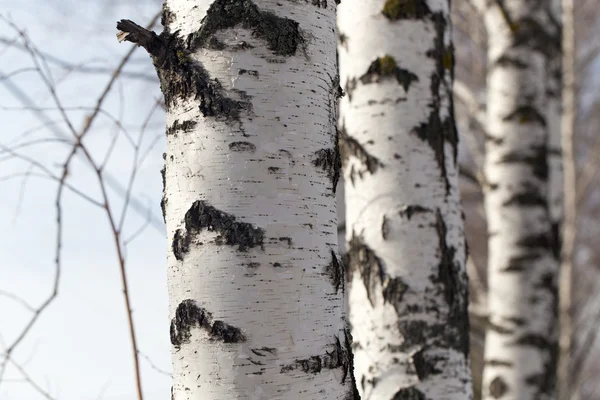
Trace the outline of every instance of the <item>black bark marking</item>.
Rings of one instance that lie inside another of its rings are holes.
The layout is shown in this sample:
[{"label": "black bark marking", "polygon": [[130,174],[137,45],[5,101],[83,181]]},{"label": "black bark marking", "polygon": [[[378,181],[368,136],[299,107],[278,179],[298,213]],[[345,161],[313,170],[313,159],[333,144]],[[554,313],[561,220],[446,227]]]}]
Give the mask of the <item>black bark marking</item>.
[{"label": "black bark marking", "polygon": [[312,0],[312,5],[313,5],[319,8],[327,8],[327,1],[325,0]]},{"label": "black bark marking", "polygon": [[350,102],[352,101],[352,95],[357,86],[357,79],[355,78],[349,78],[346,82],[346,84],[344,90],[347,95]]},{"label": "black bark marking", "polygon": [[381,232],[382,238],[383,240],[387,240],[390,230],[389,224],[389,220],[386,215],[383,215],[381,227]]},{"label": "black bark marking", "polygon": [[547,158],[547,148],[545,144],[540,146],[532,146],[528,152],[509,153],[505,155],[497,161],[497,164],[502,164],[521,163],[527,165],[532,169],[534,176],[543,181],[547,181],[549,174],[549,170]]},{"label": "black bark marking", "polygon": [[372,306],[375,307],[376,301],[376,293],[379,288],[381,292],[384,302],[392,305],[399,312],[400,303],[404,294],[408,288],[400,277],[392,278],[386,272],[383,263],[371,248],[366,245],[362,239],[353,232],[352,237],[348,243],[348,250],[343,259],[343,263],[347,269],[347,277],[350,282],[354,273],[358,272],[366,289],[368,298]]},{"label": "black bark marking", "polygon": [[387,18],[393,21],[403,19],[421,19],[432,14],[425,0],[386,0],[382,13]]},{"label": "black bark marking", "polygon": [[145,48],[152,57],[154,65],[157,71],[167,108],[173,106],[177,98],[187,99],[192,97],[200,102],[199,108],[204,117],[214,117],[238,121],[242,111],[251,111],[251,104],[242,91],[238,91],[243,100],[237,100],[230,98],[218,80],[211,78],[200,62],[191,59],[190,54],[197,48],[185,43],[184,39],[174,34],[170,34],[167,28],[160,35],[160,36],[128,20],[122,20],[117,23],[117,28],[126,35],[123,40],[132,42]]},{"label": "black bark marking", "polygon": [[333,194],[335,194],[340,175],[341,160],[337,144],[333,149],[331,148],[321,149],[315,152],[313,156],[312,165],[325,171],[332,184],[332,188]]},{"label": "black bark marking", "polygon": [[255,3],[249,0],[216,0],[210,6],[205,17],[202,21],[202,25],[199,31],[195,33],[188,39],[192,48],[204,47],[215,32],[237,26],[252,30],[254,36],[266,41],[268,49],[278,55],[287,56],[295,55],[297,49],[304,41],[300,31],[298,22],[284,17],[279,17],[269,11],[261,11]]},{"label": "black bark marking", "polygon": [[486,326],[489,330],[501,335],[510,335],[514,333],[514,330],[510,328],[505,327],[498,324],[493,323],[491,320],[487,320]]},{"label": "black bark marking", "polygon": [[259,72],[256,70],[252,70],[240,69],[238,72],[239,75],[242,75],[247,74],[254,77],[255,78],[259,78]]},{"label": "black bark marking", "polygon": [[515,344],[525,346],[533,347],[537,348],[541,350],[547,350],[551,349],[555,345],[554,341],[549,340],[546,336],[542,335],[534,334],[527,334],[516,339]]},{"label": "black bark marking", "polygon": [[239,328],[234,327],[219,320],[213,320],[212,314],[202,307],[198,306],[194,300],[186,299],[181,302],[176,309],[175,316],[171,321],[170,330],[170,337],[172,345],[179,351],[182,345],[190,342],[192,328],[197,328],[205,330],[209,333],[211,340],[227,343],[240,343],[246,341],[246,337]]},{"label": "black bark marking", "polygon": [[189,132],[190,131],[197,125],[197,122],[192,120],[187,120],[180,123],[179,120],[176,119],[172,125],[170,126],[172,127],[167,128],[166,133],[167,136],[176,134],[177,131]]},{"label": "black bark marking", "polygon": [[339,32],[338,36],[338,40],[339,44],[347,50],[348,38],[348,36],[342,32]]},{"label": "black bark marking", "polygon": [[291,237],[279,237],[278,240],[287,244],[288,248],[291,248],[293,243]]},{"label": "black bark marking", "polygon": [[277,353],[277,349],[275,348],[266,347],[262,347],[260,348],[251,348],[250,351],[252,351],[255,355],[263,357],[266,356],[265,353],[270,353],[268,354],[276,355]]},{"label": "black bark marking", "polygon": [[512,25],[512,48],[524,47],[540,53],[549,58],[551,58],[559,54],[561,50],[560,44],[561,40],[560,34],[556,35],[550,34],[543,24],[530,17],[526,17],[516,21]]},{"label": "black bark marking", "polygon": [[215,244],[220,245],[238,246],[238,251],[247,251],[247,249],[259,246],[263,248],[264,230],[260,228],[256,228],[251,224],[243,222],[237,222],[235,217],[219,210],[209,204],[205,201],[200,200],[194,202],[185,215],[185,233],[182,229],[178,229],[173,240],[173,252],[178,260],[183,260],[183,255],[189,251],[189,247],[192,237],[197,234],[203,229],[210,231],[216,231],[219,235],[215,240]]},{"label": "black bark marking", "polygon": [[501,271],[510,273],[515,272],[521,272],[527,270],[530,266],[531,263],[537,260],[542,256],[536,252],[532,253],[524,254],[516,256],[512,256],[508,261],[506,265]]},{"label": "black bark marking", "polygon": [[[162,182],[162,195],[160,205],[164,222],[166,223],[166,209],[167,199],[165,195],[166,183],[166,165],[163,165],[163,168],[160,170]],[[166,153],[163,154],[163,159],[167,158],[166,157]]]},{"label": "black bark marking", "polygon": [[337,294],[341,286],[342,293],[346,292],[345,291],[345,278],[344,274],[345,272],[344,267],[334,251],[330,249],[332,259],[330,263],[325,267],[325,273],[329,278]]},{"label": "black bark marking", "polygon": [[418,377],[420,381],[422,381],[432,374],[438,374],[444,371],[436,369],[435,365],[439,358],[427,353],[425,348],[416,352],[411,356],[412,362]]},{"label": "black bark marking", "polygon": [[497,67],[512,67],[521,70],[527,69],[530,65],[517,57],[515,57],[505,54],[503,54],[490,65],[490,69]]},{"label": "black bark marking", "polygon": [[516,122],[520,124],[532,123],[536,123],[544,127],[547,125],[545,116],[542,115],[538,109],[531,105],[524,105],[518,107],[507,115],[502,118],[503,121],[508,122]]},{"label": "black bark marking", "polygon": [[406,205],[399,211],[399,215],[403,217],[405,217],[409,220],[411,219],[413,215],[422,213],[426,213],[433,212],[433,210],[419,205]]},{"label": "black bark marking", "polygon": [[533,234],[523,237],[516,242],[517,245],[530,249],[540,249],[546,251],[550,248],[551,243],[549,233],[546,234],[543,233],[539,234]]},{"label": "black bark marking", "polygon": [[515,364],[513,362],[494,359],[490,359],[492,360],[485,360],[484,363],[486,366],[495,367],[502,367],[500,366],[507,367],[511,367]]},{"label": "black bark marking", "polygon": [[526,187],[523,191],[516,193],[511,197],[506,200],[502,203],[502,206],[511,206],[515,205],[518,206],[547,207],[547,199],[544,197],[542,195],[538,189],[534,187]]},{"label": "black bark marking", "polygon": [[424,393],[414,387],[407,387],[409,388],[404,388],[397,391],[391,400],[426,400]]},{"label": "black bark marking", "polygon": [[489,389],[490,394],[493,398],[498,399],[502,397],[508,392],[509,388],[508,386],[502,377],[498,376],[497,376],[490,382]]},{"label": "black bark marking", "polygon": [[282,365],[280,372],[284,373],[297,370],[307,373],[318,374],[324,370],[328,370],[340,368],[343,372],[341,383],[343,384],[349,376],[352,378],[353,372],[353,355],[351,349],[351,337],[345,330],[344,337],[341,341],[339,337],[335,336],[331,351],[326,351],[324,355],[318,355],[303,359],[294,360],[291,364]]},{"label": "black bark marking", "polygon": [[[346,166],[350,156],[356,157],[366,168],[369,173],[374,174],[379,167],[383,168],[384,164],[376,157],[368,153],[364,147],[354,138],[347,135],[344,125],[339,130],[339,149],[342,165]],[[353,183],[357,174],[362,179],[364,171],[359,171],[351,170],[350,175],[351,180]]]},{"label": "black bark marking", "polygon": [[163,7],[161,18],[161,25],[163,26],[164,30],[168,31],[171,24],[175,22],[175,14],[171,11],[167,5],[167,3],[163,3],[162,9]]},{"label": "black bark marking", "polygon": [[[444,39],[448,21],[442,12],[427,14],[433,23],[436,34],[434,39],[433,48],[427,51],[426,55],[434,60],[436,67],[431,77],[431,91],[432,101],[429,105],[430,113],[427,121],[413,128],[412,132],[429,145],[433,151],[440,170],[440,176],[444,180],[447,194],[451,187],[448,177],[444,147],[446,143],[450,144],[452,150],[454,165],[457,161],[458,135],[454,119],[454,107],[451,86],[445,82],[446,72],[450,75],[450,82],[454,80],[453,46],[446,47]],[[448,115],[443,121],[440,116],[444,97],[449,99],[449,110]]]},{"label": "black bark marking", "polygon": [[359,78],[362,84],[378,83],[385,79],[394,78],[403,88],[407,93],[411,84],[418,81],[417,75],[405,69],[398,67],[395,59],[388,55],[378,58],[371,63],[366,73]]},{"label": "black bark marking", "polygon": [[245,141],[237,141],[229,144],[229,149],[234,152],[253,152],[256,150],[256,146],[252,143]]},{"label": "black bark marking", "polygon": [[438,237],[438,241],[440,262],[438,269],[438,275],[432,277],[432,282],[441,286],[448,307],[447,326],[451,329],[447,329],[443,334],[447,342],[454,348],[462,352],[467,358],[469,353],[469,329],[468,308],[468,289],[465,283],[467,280],[466,272],[455,259],[456,253],[456,248],[447,245],[447,227],[439,208],[436,212],[436,221],[435,226]]}]

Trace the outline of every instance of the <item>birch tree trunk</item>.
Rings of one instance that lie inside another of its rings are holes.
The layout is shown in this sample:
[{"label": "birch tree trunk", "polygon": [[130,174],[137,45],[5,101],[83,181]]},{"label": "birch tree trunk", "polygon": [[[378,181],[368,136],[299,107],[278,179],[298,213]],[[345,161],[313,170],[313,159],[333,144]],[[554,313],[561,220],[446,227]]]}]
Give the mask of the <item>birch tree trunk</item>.
[{"label": "birch tree trunk", "polygon": [[369,400],[412,399],[471,399],[472,393],[469,366],[469,329],[467,307],[466,249],[459,196],[456,158],[458,140],[454,122],[452,98],[453,60],[449,6],[448,0],[344,0],[338,8],[340,76],[346,93],[340,104],[340,143],[345,183],[347,252],[345,258],[349,279],[350,318],[355,345],[355,375],[361,396]]},{"label": "birch tree trunk", "polygon": [[548,152],[549,132],[547,114],[547,68],[551,51],[548,47],[552,40],[549,18],[550,0],[529,1],[523,0],[490,2],[485,12],[485,23],[488,33],[488,79],[487,83],[488,137],[486,147],[485,174],[486,178],[485,203],[489,233],[488,298],[489,320],[485,349],[485,367],[483,377],[483,399],[496,399],[543,400],[555,397],[557,349],[557,291],[558,263],[554,249],[548,189],[549,183]]},{"label": "birch tree trunk", "polygon": [[560,281],[560,332],[559,395],[559,400],[576,400],[580,398],[579,388],[572,385],[571,360],[573,327],[572,310],[572,291],[573,259],[577,229],[577,188],[574,143],[577,106],[575,81],[576,83],[576,55],[574,0],[562,0],[562,15],[563,29],[562,52],[563,77],[562,96],[563,105],[562,132],[562,139],[564,174],[564,215]]},{"label": "birch tree trunk", "polygon": [[153,57],[167,106],[167,148],[165,156],[163,208],[169,241],[168,275],[173,363],[173,400],[286,399],[358,399],[352,373],[351,337],[344,315],[345,275],[337,254],[337,228],[334,191],[339,175],[339,155],[336,149],[336,105],[340,90],[336,77],[335,34],[335,3],[326,1],[176,0],[165,1],[163,18],[164,32],[158,36],[124,19],[118,25],[120,38],[144,46]]}]

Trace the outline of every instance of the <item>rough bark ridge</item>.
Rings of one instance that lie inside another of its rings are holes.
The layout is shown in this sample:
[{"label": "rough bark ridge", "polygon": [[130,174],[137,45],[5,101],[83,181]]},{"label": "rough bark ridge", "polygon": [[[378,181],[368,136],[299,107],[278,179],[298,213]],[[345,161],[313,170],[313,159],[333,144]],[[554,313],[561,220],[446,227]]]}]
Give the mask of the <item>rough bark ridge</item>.
[{"label": "rough bark ridge", "polygon": [[486,145],[485,175],[487,183],[485,190],[485,202],[489,233],[488,296],[489,320],[485,349],[485,367],[483,377],[483,399],[553,399],[555,395],[557,349],[557,289],[558,265],[554,230],[552,226],[549,202],[549,125],[554,122],[549,117],[548,82],[552,82],[547,73],[553,70],[552,58],[556,51],[557,31],[551,20],[551,0],[515,0],[490,4],[485,13],[485,24],[488,31],[488,139]]},{"label": "rough bark ridge", "polygon": [[337,226],[334,193],[342,162],[337,147],[337,102],[341,92],[336,70],[335,1],[166,0],[163,10],[163,32],[159,35],[124,19],[117,24],[119,38],[143,46],[151,56],[159,77],[167,108],[165,167],[162,171],[164,190],[162,205],[169,241],[168,274],[173,362],[173,400],[291,399],[358,400],[353,374],[352,341],[344,311],[345,274],[337,252]]},{"label": "rough bark ridge", "polygon": [[338,8],[340,77],[347,94],[340,103],[340,150],[345,179],[347,250],[344,259],[347,272],[352,332],[355,342],[355,374],[361,396],[373,400],[432,399],[472,399],[469,365],[469,328],[467,310],[467,279],[465,269],[466,250],[458,188],[456,157],[458,137],[455,129],[452,100],[453,54],[448,0],[345,0]]}]

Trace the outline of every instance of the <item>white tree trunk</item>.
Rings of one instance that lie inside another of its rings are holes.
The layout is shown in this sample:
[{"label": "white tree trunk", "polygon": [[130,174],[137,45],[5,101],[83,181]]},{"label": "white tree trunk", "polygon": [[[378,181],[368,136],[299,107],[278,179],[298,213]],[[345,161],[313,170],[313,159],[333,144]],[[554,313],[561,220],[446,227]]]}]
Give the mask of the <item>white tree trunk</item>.
[{"label": "white tree trunk", "polygon": [[409,3],[397,0],[344,0],[338,8],[340,76],[346,93],[340,104],[340,142],[345,184],[347,248],[346,262],[349,269],[350,318],[355,345],[355,375],[362,398],[371,400],[410,399],[468,399],[472,397],[468,352],[467,279],[465,269],[466,252],[456,166],[457,135],[454,123],[451,91],[453,63],[449,5],[447,0],[416,1]]},{"label": "white tree trunk", "polygon": [[[174,400],[287,399],[354,399],[357,395],[352,374],[351,338],[344,314],[345,275],[337,254],[337,225],[334,188],[339,174],[339,155],[336,150],[336,107],[339,86],[336,78],[335,3],[325,1],[175,0],[167,0],[164,7],[165,32],[155,39],[151,36],[145,41],[158,71],[167,107],[167,149],[163,206],[169,241],[168,274],[173,362],[173,396]],[[141,43],[143,34],[124,38]]]},{"label": "white tree trunk", "polygon": [[548,15],[550,0],[534,2],[522,0],[489,3],[485,15],[485,23],[488,33],[488,138],[486,146],[485,175],[486,179],[485,200],[489,234],[488,297],[489,320],[485,351],[485,368],[483,378],[483,399],[498,399],[540,400],[555,398],[557,343],[557,287],[558,265],[554,249],[548,188],[549,184],[548,151],[549,134],[547,112],[547,63],[551,52],[548,48],[552,39]]}]

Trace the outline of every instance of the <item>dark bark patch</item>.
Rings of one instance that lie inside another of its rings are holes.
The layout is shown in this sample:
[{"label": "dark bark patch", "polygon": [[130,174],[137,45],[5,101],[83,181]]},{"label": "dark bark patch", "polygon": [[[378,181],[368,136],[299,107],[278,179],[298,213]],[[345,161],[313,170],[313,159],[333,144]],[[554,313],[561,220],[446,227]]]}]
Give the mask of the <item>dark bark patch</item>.
[{"label": "dark bark patch", "polygon": [[347,50],[348,40],[348,36],[342,32],[341,31],[338,35],[338,40],[339,44]]},{"label": "dark bark patch", "polygon": [[347,95],[350,102],[352,101],[352,97],[353,93],[357,86],[357,79],[355,78],[349,78],[346,82],[346,84],[344,90]]},{"label": "dark bark patch", "polygon": [[484,363],[486,366],[495,367],[511,367],[515,364],[511,361],[506,361],[494,359],[490,359],[492,360],[485,360]]},{"label": "dark bark patch", "polygon": [[502,118],[503,121],[508,122],[518,122],[519,124],[536,123],[544,127],[547,125],[545,116],[540,113],[538,109],[531,105],[524,105],[518,107],[507,115]]},{"label": "dark bark patch", "polygon": [[547,181],[549,174],[546,146],[542,145],[543,146],[533,146],[527,151],[509,153],[505,155],[497,161],[497,164],[504,164],[521,163],[527,165],[532,169],[534,176],[543,181]]},{"label": "dark bark patch", "polygon": [[512,67],[521,70],[527,69],[530,65],[517,57],[515,57],[505,54],[504,54],[494,61],[490,67],[490,69],[497,67],[501,67],[505,68],[508,67]]},{"label": "dark bark patch", "polygon": [[549,350],[555,345],[554,341],[551,341],[545,336],[537,334],[528,334],[518,338],[515,342],[515,344],[525,346],[534,347],[543,350]]},{"label": "dark bark patch", "polygon": [[166,181],[166,166],[162,166],[164,167],[160,170],[162,181],[162,195],[160,205],[164,222],[166,223],[166,209],[167,199],[165,195]]},{"label": "dark bark patch", "polygon": [[240,69],[238,72],[239,75],[242,75],[246,74],[251,76],[255,78],[259,78],[259,72],[256,70],[252,70]]},{"label": "dark bark patch", "polygon": [[299,370],[305,373],[317,374],[325,370],[330,370],[340,368],[343,372],[341,383],[344,383],[348,377],[353,375],[353,355],[351,349],[351,335],[349,339],[346,331],[341,341],[339,337],[335,336],[331,347],[331,351],[326,351],[325,354],[312,356],[308,358],[295,360],[290,364],[283,365],[280,372],[284,373],[292,371]]},{"label": "dark bark patch", "polygon": [[333,250],[330,250],[332,259],[330,263],[325,267],[325,275],[328,276],[337,294],[341,286],[342,294],[345,290],[345,277],[344,275],[345,271],[342,262],[338,258],[336,254]]},{"label": "dark bark patch", "polygon": [[190,342],[192,328],[197,328],[205,330],[209,333],[211,340],[227,343],[240,343],[246,341],[246,337],[239,328],[234,327],[219,320],[213,321],[212,314],[202,307],[198,306],[194,300],[186,299],[179,304],[176,310],[175,315],[171,322],[170,329],[170,337],[172,345],[179,351],[182,344]]},{"label": "dark bark patch", "polygon": [[353,273],[359,273],[362,281],[365,286],[370,303],[374,307],[376,303],[376,291],[380,290],[385,303],[390,303],[399,313],[399,308],[404,294],[408,288],[401,278],[397,277],[393,278],[387,274],[380,258],[376,256],[375,252],[363,242],[364,241],[353,232],[351,240],[348,243],[348,250],[344,257],[343,262],[347,269],[348,280],[351,280]]},{"label": "dark bark patch", "polygon": [[256,150],[256,146],[252,143],[245,141],[237,141],[229,144],[229,149],[234,152],[253,152]]},{"label": "dark bark patch", "polygon": [[502,272],[506,272],[510,273],[515,272],[521,272],[527,270],[530,266],[531,263],[539,259],[541,256],[537,251],[532,253],[528,253],[516,256],[512,256],[508,261],[506,265],[502,270]]},{"label": "dark bark patch", "polygon": [[375,60],[374,60],[369,67],[366,73],[359,78],[362,84],[378,83],[388,78],[395,79],[403,88],[407,93],[411,84],[418,81],[417,75],[405,69],[398,67],[396,60],[392,56],[386,55]]},{"label": "dark bark patch", "polygon": [[435,365],[437,361],[437,357],[427,353],[426,349],[421,349],[413,354],[411,357],[413,365],[420,381],[422,381],[432,374],[438,374],[442,372],[442,371],[436,368]]},{"label": "dark bark patch", "polygon": [[167,136],[176,134],[177,131],[189,132],[190,131],[197,125],[197,121],[187,120],[180,123],[179,120],[176,119],[172,125],[168,128],[167,127],[166,134]]},{"label": "dark bark patch", "polygon": [[386,0],[382,12],[385,17],[392,21],[404,19],[404,20],[409,19],[409,20],[422,19],[431,14],[431,12],[425,0]]},{"label": "dark bark patch", "polygon": [[250,348],[250,352],[251,350],[255,355],[263,357],[267,355],[264,353],[268,353],[272,355],[276,355],[277,353],[277,349],[275,348],[266,347],[262,347],[260,348]]},{"label": "dark bark patch", "polygon": [[163,3],[162,9],[161,22],[162,27],[163,26],[164,30],[168,32],[172,23],[174,23],[175,19],[175,15],[170,9],[167,5],[167,3]]},{"label": "dark bark patch", "polygon": [[[412,132],[428,144],[433,151],[440,170],[440,176],[444,180],[447,194],[451,187],[447,174],[445,151],[445,144],[449,142],[453,153],[453,163],[457,162],[458,136],[454,119],[454,107],[450,89],[445,81],[446,72],[450,73],[450,82],[453,78],[453,67],[449,68],[445,60],[453,55],[453,46],[447,47],[444,40],[446,30],[448,22],[442,12],[432,13],[430,17],[433,23],[436,34],[434,39],[433,48],[427,51],[427,56],[434,59],[436,67],[430,79],[430,87],[432,100],[429,105],[430,111],[427,121],[413,128]],[[450,109],[448,115],[443,121],[440,116],[442,111],[442,100],[447,96],[450,101]]]},{"label": "dark bark patch", "polygon": [[523,191],[515,194],[503,202],[501,206],[516,206],[545,207],[547,204],[547,199],[543,197],[541,192],[534,188],[527,188]]},{"label": "dark bark patch", "polygon": [[517,245],[527,248],[532,249],[540,249],[545,251],[549,249],[550,245],[550,239],[549,234],[545,234],[533,234],[523,237],[517,241]]},{"label": "dark bark patch", "polygon": [[411,219],[413,215],[422,213],[426,213],[433,212],[433,210],[419,205],[406,205],[399,211],[399,215],[403,217],[405,217],[409,220]]},{"label": "dark bark patch", "polygon": [[382,238],[383,240],[387,240],[390,231],[389,222],[389,218],[385,215],[383,215],[381,227],[381,232]]},{"label": "dark bark patch", "polygon": [[494,399],[498,399],[504,396],[509,391],[509,387],[508,386],[502,377],[498,376],[497,376],[490,382],[489,389],[490,394]]},{"label": "dark bark patch", "polygon": [[395,393],[391,400],[426,400],[426,395],[415,387],[409,387],[401,389]]},{"label": "dark bark patch", "polygon": [[288,248],[291,248],[292,246],[293,241],[292,241],[291,237],[279,237],[278,240],[287,244]]},{"label": "dark bark patch", "polygon": [[[384,164],[376,157],[372,155],[354,138],[347,134],[343,125],[339,130],[339,150],[341,158],[341,162],[345,167],[350,156],[353,156],[361,162],[369,173],[374,174],[379,167],[383,168]],[[350,177],[353,183],[357,174],[362,179],[364,171],[360,170],[361,171],[351,171]]]},{"label": "dark bark patch", "polygon": [[332,190],[334,194],[335,194],[340,175],[341,161],[340,155],[336,145],[334,149],[331,148],[321,149],[315,152],[313,156],[312,165],[325,171],[328,177],[332,183]]},{"label": "dark bark patch", "polygon": [[530,17],[526,17],[514,22],[513,25],[513,40],[512,44],[513,48],[524,47],[540,53],[550,58],[558,55],[561,50],[560,46],[561,40],[560,35],[551,34],[547,28],[548,24],[543,25],[535,19]]},{"label": "dark bark patch", "polygon": [[220,30],[233,28],[238,25],[253,32],[254,36],[266,41],[268,49],[278,55],[287,56],[294,55],[298,47],[302,44],[304,40],[301,34],[298,22],[288,18],[277,16],[269,11],[261,11],[253,1],[247,0],[216,0],[210,6],[205,17],[202,21],[202,25],[199,31],[191,35],[189,40],[192,48],[204,47],[213,34]]},{"label": "dark bark patch", "polygon": [[514,333],[514,330],[494,323],[489,320],[488,320],[486,325],[489,330],[501,335],[509,335]]},{"label": "dark bark patch", "polygon": [[440,261],[437,276],[432,277],[432,282],[441,286],[448,309],[447,324],[450,329],[443,333],[447,342],[456,349],[462,351],[466,358],[469,353],[469,336],[468,301],[467,297],[468,293],[466,271],[455,259],[456,255],[456,248],[447,245],[447,227],[439,208],[436,212],[436,220],[435,227],[438,238],[438,244]]},{"label": "dark bark patch", "polygon": [[204,229],[216,232],[219,234],[215,240],[215,244],[220,245],[238,246],[238,251],[247,251],[247,249],[259,246],[263,248],[264,230],[260,228],[255,228],[252,224],[236,221],[236,217],[221,211],[212,206],[205,201],[200,200],[194,202],[185,215],[185,232],[181,229],[177,229],[173,243],[173,252],[178,260],[182,260],[184,254],[188,251],[192,237]]}]

